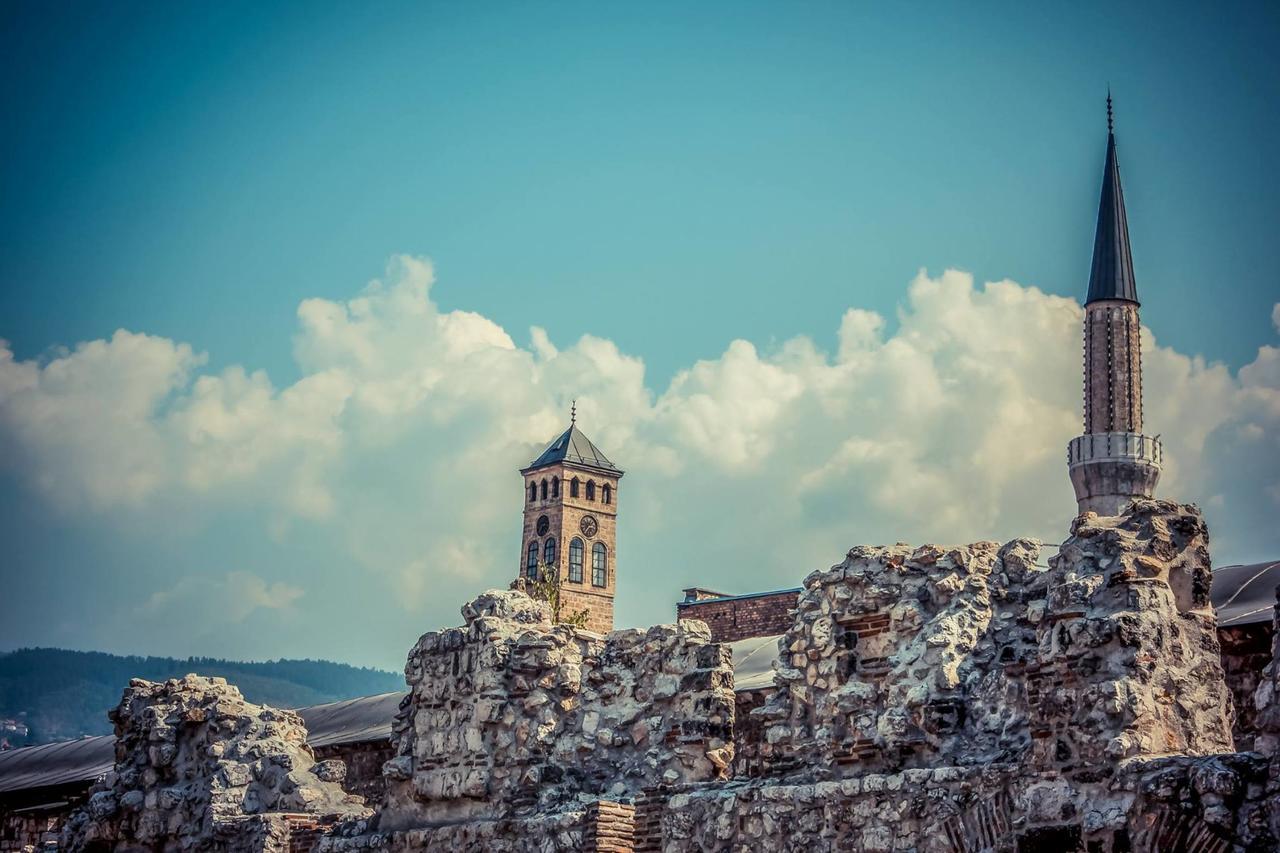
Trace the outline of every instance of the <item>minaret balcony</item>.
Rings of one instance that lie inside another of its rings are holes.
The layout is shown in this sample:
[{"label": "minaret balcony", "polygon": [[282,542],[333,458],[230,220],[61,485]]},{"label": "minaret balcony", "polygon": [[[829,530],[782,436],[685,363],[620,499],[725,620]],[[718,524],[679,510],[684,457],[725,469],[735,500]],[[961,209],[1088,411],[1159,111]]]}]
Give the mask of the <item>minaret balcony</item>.
[{"label": "minaret balcony", "polygon": [[1080,435],[1068,444],[1069,473],[1076,495],[1079,512],[1089,511],[1108,516],[1119,515],[1132,499],[1153,497],[1163,463],[1163,449],[1159,438],[1128,432],[1106,432]]},{"label": "minaret balcony", "polygon": [[1160,467],[1163,461],[1163,448],[1160,438],[1128,432],[1104,432],[1081,435],[1071,440],[1067,448],[1069,466],[1073,467],[1087,463],[1109,461],[1123,461],[1145,463]]}]

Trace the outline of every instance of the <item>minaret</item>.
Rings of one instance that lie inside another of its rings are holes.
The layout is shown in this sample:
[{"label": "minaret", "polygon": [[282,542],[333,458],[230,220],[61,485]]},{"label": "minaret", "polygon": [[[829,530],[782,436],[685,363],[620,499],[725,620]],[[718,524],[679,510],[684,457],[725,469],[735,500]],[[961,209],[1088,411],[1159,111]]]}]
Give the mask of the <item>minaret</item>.
[{"label": "minaret", "polygon": [[585,628],[601,633],[612,631],[616,578],[616,526],[619,481],[624,474],[576,427],[576,405],[568,429],[552,442],[541,455],[520,472],[524,479],[524,521],[518,576],[535,580],[544,570],[559,573],[562,616],[586,611]]},{"label": "minaret", "polygon": [[1159,439],[1142,435],[1142,400],[1139,308],[1114,134],[1111,95],[1107,96],[1108,141],[1084,322],[1084,434],[1072,440],[1068,448],[1069,470],[1080,512],[1093,511],[1101,515],[1118,515],[1133,498],[1153,496],[1160,472],[1162,449]]}]

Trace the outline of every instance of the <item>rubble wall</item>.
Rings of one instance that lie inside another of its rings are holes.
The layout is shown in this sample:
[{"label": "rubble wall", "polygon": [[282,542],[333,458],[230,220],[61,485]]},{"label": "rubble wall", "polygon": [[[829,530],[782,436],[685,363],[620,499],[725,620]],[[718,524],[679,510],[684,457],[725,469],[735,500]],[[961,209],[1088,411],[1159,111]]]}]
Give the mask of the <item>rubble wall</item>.
[{"label": "rubble wall", "polygon": [[806,784],[751,782],[680,787],[650,792],[636,810],[651,813],[646,821],[637,820],[636,851],[764,850],[800,853],[831,851],[942,853],[1020,853],[1024,851],[1084,851],[1106,853],[1194,850],[1213,853],[1274,851],[1280,841],[1280,775],[1260,755],[1245,753],[1220,756],[1133,759],[1123,763],[1109,784],[1073,782],[1055,771],[1036,773],[1014,766],[922,768]]},{"label": "rubble wall", "polygon": [[317,762],[306,743],[306,728],[297,713],[250,704],[224,679],[190,675],[158,684],[135,678],[124,692],[120,705],[109,714],[115,726],[116,752],[114,769],[90,790],[89,800],[68,819],[61,838],[62,849],[166,850],[171,849],[247,851],[281,849],[289,843],[290,815],[333,815],[350,817],[369,813],[361,798],[346,793],[339,784],[343,768],[340,762]]},{"label": "rubble wall", "polygon": [[547,606],[519,591],[492,590],[463,607],[464,627],[425,634],[410,653],[405,672],[410,691],[395,724],[396,757],[386,764],[387,800],[378,831],[401,830],[463,820],[491,820],[578,808],[594,798],[625,799],[647,786],[725,777],[733,755],[734,696],[729,648],[712,643],[706,624],[692,620],[640,630],[621,630],[603,637],[568,625],[552,625]]},{"label": "rubble wall", "polygon": [[1232,694],[1235,716],[1233,727],[1233,737],[1236,749],[1245,751],[1253,749],[1258,727],[1254,699],[1255,693],[1263,678],[1263,671],[1272,659],[1272,625],[1267,622],[1218,628],[1218,637],[1222,652],[1222,664],[1227,685]]},{"label": "rubble wall", "polygon": [[1102,773],[1124,758],[1178,753],[1196,755],[1232,751],[1230,693],[1225,686],[1213,613],[1208,600],[1210,573],[1206,528],[1197,508],[1158,501],[1137,501],[1123,517],[1080,516],[1050,566],[1037,565],[1040,543],[1026,539],[949,548],[934,546],[855,547],[841,564],[806,577],[793,625],[782,640],[777,693],[751,715],[764,721],[765,742],[758,747],[766,776],[802,775],[815,780],[910,768],[1021,763],[1088,775]]},{"label": "rubble wall", "polygon": [[1041,546],[1034,540],[1014,540],[1003,547],[991,541],[951,549],[934,546],[854,547],[843,563],[806,577],[791,629],[782,637],[777,693],[752,714],[765,719],[765,743],[759,746],[766,770],[776,775],[795,771],[840,776],[893,768],[1016,761],[1030,748],[1028,710],[1017,679],[1007,674],[1035,655],[1037,625],[1045,610],[1046,572],[1034,564]]},{"label": "rubble wall", "polygon": [[1027,697],[1033,709],[1033,764],[1088,776],[1104,772],[1117,761],[1133,756],[1175,754],[1200,755],[1232,751],[1232,699],[1224,679],[1215,617],[1209,598],[1211,575],[1207,528],[1197,508],[1164,501],[1138,500],[1122,516],[1102,517],[1084,513],[1072,524],[1072,535],[1050,561],[1048,609],[1038,628],[1038,651],[1027,672]]}]

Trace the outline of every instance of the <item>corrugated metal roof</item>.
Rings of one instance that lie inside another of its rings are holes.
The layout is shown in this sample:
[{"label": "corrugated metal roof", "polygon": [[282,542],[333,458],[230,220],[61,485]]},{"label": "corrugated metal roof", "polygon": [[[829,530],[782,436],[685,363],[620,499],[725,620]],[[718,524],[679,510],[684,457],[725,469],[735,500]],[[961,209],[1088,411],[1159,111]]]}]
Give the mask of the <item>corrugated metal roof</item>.
[{"label": "corrugated metal roof", "polygon": [[354,743],[386,739],[390,737],[392,724],[401,701],[407,694],[402,691],[302,708],[298,710],[306,723],[308,731],[308,743],[313,748],[337,744]]},{"label": "corrugated metal roof", "polygon": [[1276,587],[1280,585],[1280,560],[1254,564],[1225,566],[1214,571],[1212,576],[1211,601],[1217,612],[1219,627],[1225,627],[1270,622],[1276,605]]},{"label": "corrugated metal roof", "polygon": [[[41,745],[0,752],[0,793],[54,786],[77,782],[90,782],[113,768],[114,760],[114,735],[103,735],[66,742]],[[308,742],[313,748],[386,739],[390,736],[392,723],[405,692],[394,692],[297,709],[308,727]]]},{"label": "corrugated metal roof", "polygon": [[112,769],[114,762],[114,736],[85,737],[74,741],[28,747],[0,752],[0,793],[90,781]]},{"label": "corrugated metal roof", "polygon": [[773,687],[773,665],[780,655],[778,642],[782,635],[768,636],[744,639],[729,644],[733,654],[734,676],[734,691],[743,691]]}]

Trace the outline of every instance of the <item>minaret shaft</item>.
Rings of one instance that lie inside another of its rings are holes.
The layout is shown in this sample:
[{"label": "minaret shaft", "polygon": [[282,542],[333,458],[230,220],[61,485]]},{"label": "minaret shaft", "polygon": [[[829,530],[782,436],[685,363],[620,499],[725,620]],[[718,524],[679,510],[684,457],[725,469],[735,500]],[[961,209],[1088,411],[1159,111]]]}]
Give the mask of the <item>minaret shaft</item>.
[{"label": "minaret shaft", "polygon": [[1119,300],[1103,300],[1086,305],[1084,328],[1085,366],[1084,401],[1084,433],[1123,432],[1142,433],[1142,387],[1139,307],[1135,303]]}]

